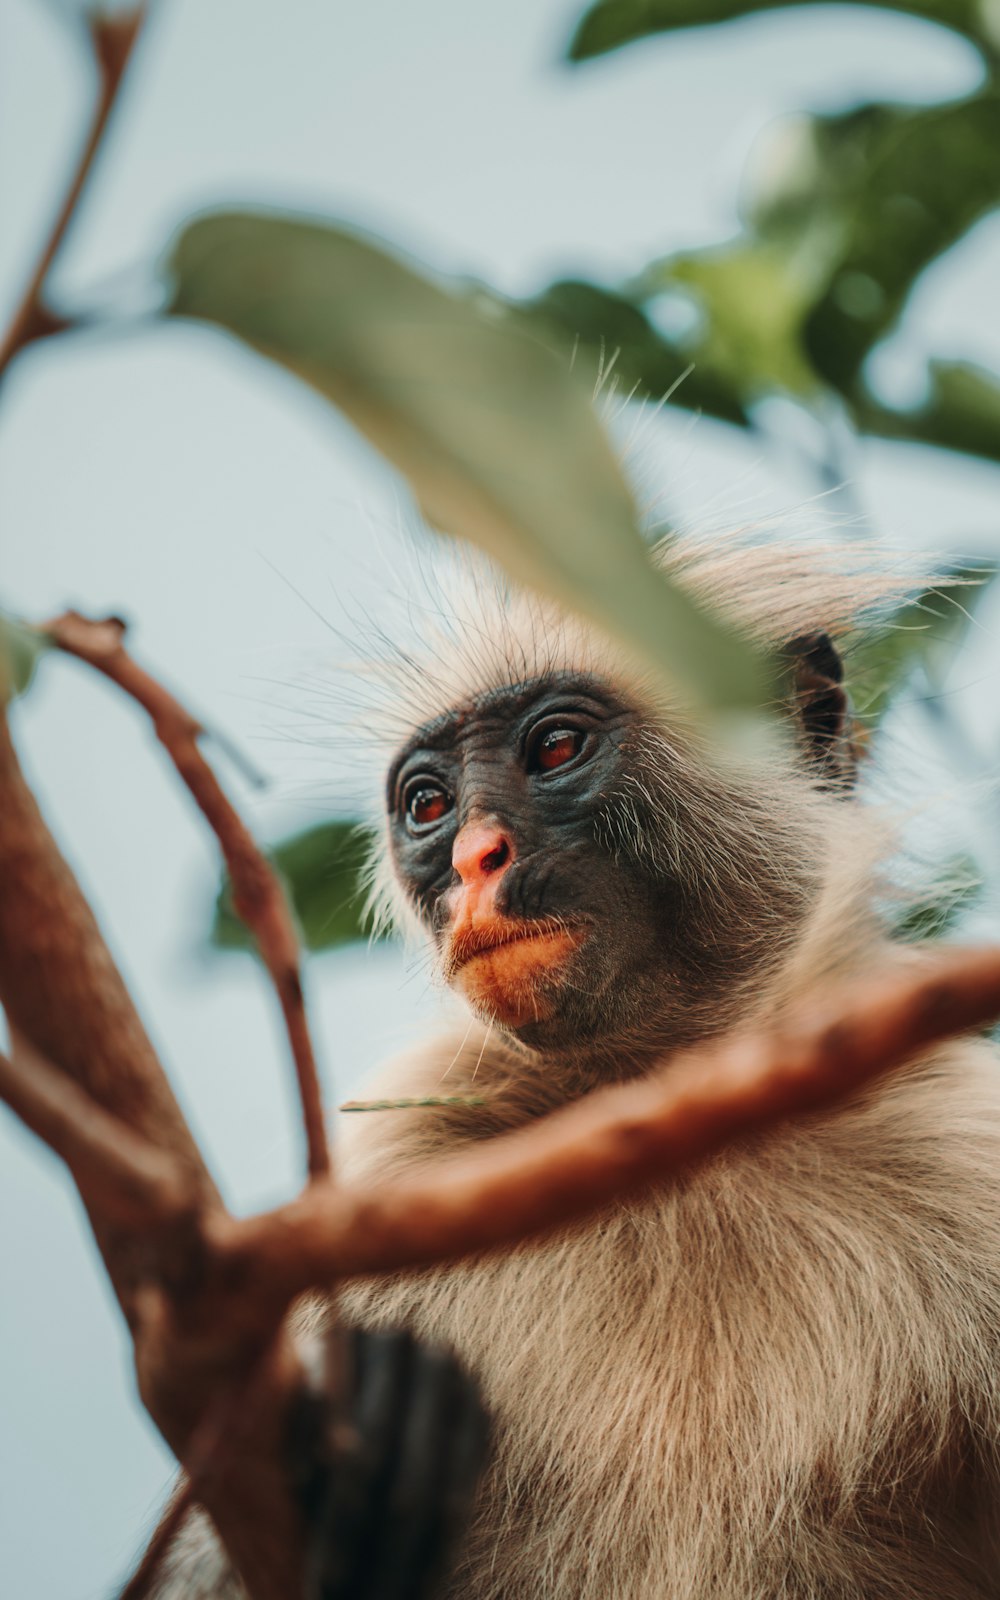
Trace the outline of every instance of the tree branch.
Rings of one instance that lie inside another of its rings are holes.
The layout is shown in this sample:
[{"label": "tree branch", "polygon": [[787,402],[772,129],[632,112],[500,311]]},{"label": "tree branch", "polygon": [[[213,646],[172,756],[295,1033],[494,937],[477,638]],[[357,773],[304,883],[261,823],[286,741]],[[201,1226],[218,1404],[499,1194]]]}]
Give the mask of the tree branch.
[{"label": "tree branch", "polygon": [[116,101],[130,56],[144,20],[144,4],[116,16],[93,15],[86,22],[99,78],[99,94],[93,120],[63,200],[11,324],[0,345],[0,379],[19,352],[34,341],[66,330],[73,324],[52,312],[43,301],[46,280],[86,187]]},{"label": "tree branch", "polygon": [[674,1056],[651,1078],[598,1092],[533,1124],[415,1174],[368,1189],[317,1187],[273,1213],[244,1221],[209,1223],[209,1248],[219,1251],[231,1289],[246,1280],[287,1302],[312,1285],[434,1264],[518,1242],[599,1210],[616,1197],[677,1176],[739,1138],[770,1128],[785,1118],[826,1110],[949,1036],[982,1027],[1000,1016],[1000,950],[955,948],[834,991],[774,1032],[730,1036]]},{"label": "tree branch", "polygon": [[197,743],[204,730],[198,721],[160,684],[130,657],[124,646],[125,625],[115,617],[96,622],[70,611],[43,626],[58,648],[86,662],[129,694],[150,716],[159,739],[216,836],[230,874],[236,911],[254,936],[278,996],[290,1044],[306,1135],[308,1170],[311,1180],[330,1176],[330,1158],[319,1079],[303,996],[298,942],[289,905],[282,884],[221,787]]},{"label": "tree branch", "polygon": [[[200,1320],[212,1264],[203,1240],[206,1217],[222,1214],[217,1192],[78,885],[52,839],[21,774],[0,706],[0,996],[15,1043],[15,1061],[0,1066],[4,1099],[70,1162],[118,1298],[133,1332],[140,1391],[154,1420],[182,1463],[199,1424],[220,1395],[258,1369],[262,1376],[239,1456],[221,1483],[210,1484],[204,1500],[254,1600],[286,1600],[299,1578],[302,1529],[286,1473],[286,1426],[291,1404],[303,1381],[290,1336],[274,1316],[247,1331],[233,1319],[217,1331]],[[179,1172],[183,1199],[179,1202],[170,1167]],[[112,1155],[119,1124],[128,1131]]]},{"label": "tree branch", "polygon": [[192,1215],[192,1190],[182,1164],[137,1136],[121,1120],[101,1108],[87,1093],[41,1058],[28,1041],[19,1038],[16,1060],[0,1053],[0,1098],[68,1167],[89,1214],[117,1227],[145,1228],[170,1224]]},{"label": "tree branch", "polygon": [[[92,913],[70,869],[58,851],[20,771],[6,721],[0,707],[0,1000],[16,1037],[25,1039],[41,1057],[75,1082],[93,1101],[159,1150],[177,1158],[194,1195],[207,1203],[217,1199],[216,1190]],[[100,1237],[101,1217],[93,1218]]]}]

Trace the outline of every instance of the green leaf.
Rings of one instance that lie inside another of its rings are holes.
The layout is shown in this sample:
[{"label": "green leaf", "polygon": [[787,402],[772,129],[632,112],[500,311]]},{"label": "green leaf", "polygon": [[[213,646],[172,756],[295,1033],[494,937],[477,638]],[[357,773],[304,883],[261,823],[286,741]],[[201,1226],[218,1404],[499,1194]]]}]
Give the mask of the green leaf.
[{"label": "green leaf", "polygon": [[906,410],[885,407],[865,394],[855,399],[854,408],[859,425],[866,431],[886,437],[933,445],[1000,461],[1000,377],[970,363],[932,361],[928,367],[928,395],[919,406]]},{"label": "green leaf", "polygon": [[[840,391],[852,406],[865,398],[860,368],[871,350],[896,324],[919,274],[1000,202],[1000,93],[987,92],[940,107],[870,104],[837,116],[799,117],[779,124],[758,161],[756,185],[748,200],[748,234],[719,251],[703,251],[686,259],[720,338],[729,336],[736,373],[769,370],[791,393],[806,391],[794,363]],[[647,270],[642,286],[675,277],[686,265],[681,256]],[[720,291],[706,273],[724,273]]]},{"label": "green leaf", "polygon": [[[822,288],[826,259],[818,257],[811,240],[757,241],[746,235],[725,246],[673,255],[651,264],[626,290],[616,293],[579,282],[557,283],[523,309],[560,332],[564,344],[580,344],[595,359],[617,358],[614,370],[621,389],[660,399],[669,393],[681,406],[748,426],[752,405],[770,393],[790,393],[806,401],[819,397],[823,384],[804,354],[800,336],[801,324]],[[672,337],[664,336],[651,319],[663,295],[690,308],[688,328]]]},{"label": "green leaf", "polygon": [[804,322],[804,342],[820,374],[849,397],[868,352],[896,323],[912,287],[925,267],[956,243],[981,217],[1000,204],[1000,92],[988,91],[965,100],[932,107],[872,105],[839,117],[814,119],[816,166],[809,203],[812,227],[840,235],[836,263],[823,292]]},{"label": "green leaf", "polygon": [[[321,824],[282,842],[269,853],[288,890],[306,947],[314,951],[328,949],[368,937],[372,928],[363,911],[365,890],[363,876],[370,842],[362,826],[343,820]],[[233,910],[229,884],[226,880],[217,897],[211,942],[220,949],[252,949],[251,937]]]},{"label": "green leaf", "polygon": [[815,295],[818,269],[823,270],[808,242],[787,244],[745,237],[722,247],[673,255],[648,267],[637,286],[644,300],[669,291],[684,291],[703,315],[703,332],[689,346],[691,358],[710,373],[717,384],[738,398],[743,410],[768,393],[782,391],[804,399],[816,395],[821,383],[800,346],[800,327]]},{"label": "green leaf", "polygon": [[896,692],[917,668],[922,668],[931,688],[938,688],[970,625],[974,609],[997,574],[997,568],[985,564],[954,567],[944,579],[898,610],[882,632],[852,649],[846,665],[848,681],[857,713],[868,724],[874,727],[884,714]]},{"label": "green leaf", "polygon": [[553,283],[539,298],[521,305],[525,315],[556,336],[582,367],[581,349],[589,358],[588,372],[596,377],[599,367],[615,357],[614,373],[620,391],[658,400],[669,393],[676,393],[676,404],[743,426],[750,422],[742,402],[742,387],[734,386],[730,373],[712,370],[700,334],[670,340],[654,327],[644,309],[623,294],[575,279]]},{"label": "green leaf", "polygon": [[[868,106],[837,117],[802,117],[780,125],[769,165],[773,180],[757,183],[748,208],[745,234],[724,245],[668,257],[654,263],[617,295],[579,283],[555,285],[532,309],[586,344],[621,353],[617,369],[626,384],[638,381],[644,393],[663,395],[688,363],[694,371],[677,389],[676,403],[746,424],[758,399],[776,391],[812,404],[835,388],[859,430],[1000,459],[1000,377],[966,363],[929,363],[926,401],[913,408],[886,407],[870,389],[862,364],[873,346],[894,325],[921,270],[1000,199],[1000,95],[990,93],[944,107]],[[692,309],[686,328],[668,338],[654,325],[664,296]]]},{"label": "green leaf", "polygon": [[[804,5],[805,0],[597,0],[580,21],[567,52],[569,59],[580,62],[657,33],[734,21],[757,13]],[[987,57],[995,57],[1000,47],[1000,28],[995,14],[984,0],[882,0],[879,9],[893,10],[945,26],[971,40]],[[866,0],[851,0],[863,4]]]},{"label": "green leaf", "polygon": [[757,708],[773,688],[758,655],[652,568],[622,472],[581,379],[554,353],[526,331],[523,318],[481,289],[443,287],[363,238],[331,225],[275,215],[227,212],[202,217],[183,231],[172,256],[173,315],[200,319],[231,331],[261,354],[291,370],[340,408],[408,479],[430,524],[478,544],[522,582],[585,614],[624,639],[636,653],[703,709]]},{"label": "green leaf", "polygon": [[42,631],[0,613],[0,702],[8,701],[25,692],[31,683],[40,657],[52,647],[51,639]]}]

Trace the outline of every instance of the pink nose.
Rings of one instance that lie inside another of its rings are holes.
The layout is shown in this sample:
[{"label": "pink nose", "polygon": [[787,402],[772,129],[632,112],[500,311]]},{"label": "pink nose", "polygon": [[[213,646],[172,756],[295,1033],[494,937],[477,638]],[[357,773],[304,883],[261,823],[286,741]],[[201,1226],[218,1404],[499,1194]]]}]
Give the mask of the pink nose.
[{"label": "pink nose", "polygon": [[475,821],[462,827],[455,838],[452,855],[452,863],[467,890],[478,887],[491,878],[498,878],[513,860],[516,852],[512,839],[496,822]]}]

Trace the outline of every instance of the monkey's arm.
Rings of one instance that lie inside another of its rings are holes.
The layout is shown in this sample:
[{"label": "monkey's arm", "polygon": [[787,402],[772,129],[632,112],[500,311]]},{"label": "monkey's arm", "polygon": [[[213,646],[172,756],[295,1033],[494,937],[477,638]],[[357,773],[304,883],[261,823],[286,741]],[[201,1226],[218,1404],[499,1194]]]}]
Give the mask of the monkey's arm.
[{"label": "monkey's arm", "polygon": [[345,1416],[331,1420],[328,1405],[320,1399],[306,1418],[298,1459],[310,1468],[301,1493],[309,1530],[307,1600],[432,1600],[449,1571],[467,1521],[486,1453],[488,1420],[476,1386],[449,1352],[423,1345],[405,1331],[371,1332],[353,1329],[341,1349],[349,1370],[351,1397]]},{"label": "monkey's arm", "polygon": [[[404,1331],[368,1332],[354,1328],[339,1336],[337,1357],[343,1363],[347,1401],[336,1410],[318,1387],[303,1396],[290,1432],[289,1464],[305,1519],[306,1586],[300,1600],[433,1600],[453,1563],[470,1511],[487,1451],[488,1421],[476,1386],[449,1352],[424,1345]],[[205,1515],[198,1510],[190,1518],[169,1555],[152,1600],[246,1600],[246,1593]]]}]

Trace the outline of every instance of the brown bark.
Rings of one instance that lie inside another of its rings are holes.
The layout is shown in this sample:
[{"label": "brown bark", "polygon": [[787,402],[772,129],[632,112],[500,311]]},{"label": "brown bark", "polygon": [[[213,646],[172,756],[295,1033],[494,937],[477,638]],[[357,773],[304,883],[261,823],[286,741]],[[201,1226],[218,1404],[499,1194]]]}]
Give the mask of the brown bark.
[{"label": "brown bark", "polygon": [[253,1410],[241,1412],[239,1449],[225,1452],[226,1468],[199,1489],[240,1572],[246,1572],[252,1600],[286,1600],[298,1579],[302,1537],[286,1471],[285,1419],[301,1378],[290,1339],[274,1316],[265,1331],[208,1327],[201,1315],[206,1281],[214,1265],[203,1238],[206,1219],[223,1215],[217,1192],[81,891],[46,827],[19,769],[5,717],[0,712],[0,996],[17,1048],[14,1062],[0,1062],[0,1095],[67,1160],[80,1189],[117,1296],[134,1335],[140,1391],[151,1415],[184,1464],[198,1428],[220,1397],[258,1375]]},{"label": "brown bark", "polygon": [[194,1193],[208,1203],[217,1193],[140,1019],[75,878],[57,848],[20,771],[6,720],[0,713],[0,1000],[14,1033],[22,1035],[38,1053],[73,1080],[90,1098],[154,1147],[176,1156]]}]

